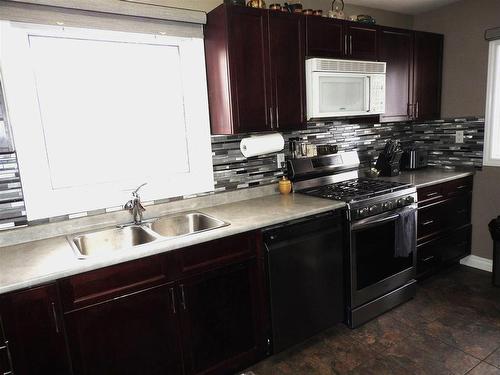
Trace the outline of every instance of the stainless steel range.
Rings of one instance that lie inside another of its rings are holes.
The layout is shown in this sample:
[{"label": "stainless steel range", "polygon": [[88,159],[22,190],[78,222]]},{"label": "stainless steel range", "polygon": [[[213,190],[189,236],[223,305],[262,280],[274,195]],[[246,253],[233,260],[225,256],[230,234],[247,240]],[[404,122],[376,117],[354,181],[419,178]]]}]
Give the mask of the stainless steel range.
[{"label": "stainless steel range", "polygon": [[417,199],[416,188],[412,185],[361,176],[359,169],[359,159],[356,152],[348,152],[313,158],[292,159],[288,163],[288,173],[294,184],[294,191],[322,198],[346,201],[347,206],[346,215],[347,229],[345,233],[348,245],[346,251],[346,268],[349,274],[347,296],[348,296],[347,321],[348,325],[353,328],[412,298],[416,292],[415,270],[416,260],[416,237]]}]

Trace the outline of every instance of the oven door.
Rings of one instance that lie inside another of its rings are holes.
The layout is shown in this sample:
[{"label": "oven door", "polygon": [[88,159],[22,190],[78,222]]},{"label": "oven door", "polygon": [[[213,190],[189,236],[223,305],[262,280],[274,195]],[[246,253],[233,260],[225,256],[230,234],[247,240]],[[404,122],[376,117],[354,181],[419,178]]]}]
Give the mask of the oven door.
[{"label": "oven door", "polygon": [[416,230],[417,206],[413,205],[405,208],[388,212],[364,219],[351,222],[350,243],[350,265],[351,275],[350,279],[351,287],[351,308],[357,307],[394,290],[404,285],[409,281],[415,278],[416,272],[416,247],[406,258],[395,255],[396,245],[396,227],[399,221],[399,214],[404,210],[411,208],[415,235],[413,243],[416,244]]}]

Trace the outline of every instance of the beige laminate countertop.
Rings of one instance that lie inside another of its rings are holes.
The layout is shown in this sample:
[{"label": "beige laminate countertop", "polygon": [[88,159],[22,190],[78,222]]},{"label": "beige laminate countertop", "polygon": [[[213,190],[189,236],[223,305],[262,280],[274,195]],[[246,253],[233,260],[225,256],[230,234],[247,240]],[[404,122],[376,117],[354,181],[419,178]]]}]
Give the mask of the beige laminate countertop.
[{"label": "beige laminate countertop", "polygon": [[409,183],[419,188],[435,184],[442,183],[452,180],[469,176],[474,174],[474,171],[470,170],[450,170],[439,168],[429,167],[412,171],[403,171],[399,176],[393,177],[377,177],[380,179],[392,181],[396,182]]},{"label": "beige laminate countertop", "polygon": [[[229,226],[192,235],[155,242],[116,252],[103,257],[77,259],[65,236],[29,242],[0,248],[0,294],[49,282],[61,278],[88,271],[196,244],[309,216],[341,208],[346,205],[342,202],[316,198],[299,194],[281,195],[275,194],[258,198],[204,208],[199,211],[230,223]],[[428,168],[415,171],[407,171],[396,177],[380,177],[380,179],[410,183],[418,187],[422,187],[472,175],[473,171],[456,171],[433,168]]]},{"label": "beige laminate countertop", "polygon": [[342,202],[311,197],[299,194],[291,194],[287,196],[275,194],[268,196],[200,209],[199,211],[230,223],[229,226],[192,235],[155,242],[128,249],[124,249],[104,257],[98,257],[83,259],[77,259],[65,236],[63,236],[0,248],[0,294],[45,283],[61,278],[88,271],[184,247],[240,233],[265,227],[292,220],[341,208],[346,205]]}]

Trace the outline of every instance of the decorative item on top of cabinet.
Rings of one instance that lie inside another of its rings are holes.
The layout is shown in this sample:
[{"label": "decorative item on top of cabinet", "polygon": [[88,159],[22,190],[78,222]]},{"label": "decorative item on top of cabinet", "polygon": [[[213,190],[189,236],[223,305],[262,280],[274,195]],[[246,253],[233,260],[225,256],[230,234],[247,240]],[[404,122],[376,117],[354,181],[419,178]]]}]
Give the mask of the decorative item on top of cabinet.
[{"label": "decorative item on top of cabinet", "polygon": [[343,0],[340,0],[340,8],[339,5],[335,5],[336,1],[337,0],[333,0],[331,4],[331,10],[329,10],[328,15],[329,18],[340,19],[344,19],[346,18],[344,12],[343,12],[345,5]]},{"label": "decorative item on top of cabinet", "polygon": [[[0,316],[5,335],[5,341],[0,342],[0,356],[7,354],[11,357],[6,359],[12,366],[11,373],[18,375],[44,375],[48,374],[61,375],[66,375],[71,373],[64,332],[64,326],[60,311],[60,306],[57,288],[55,284],[50,284],[22,291],[10,293],[0,297]],[[5,358],[0,358],[0,367],[4,366]],[[3,342],[7,342],[5,352],[2,346]],[[9,374],[6,370],[4,373]]]},{"label": "decorative item on top of cabinet", "polygon": [[266,6],[266,4],[264,0],[248,0],[246,5],[249,7],[258,8],[265,8]]},{"label": "decorative item on top of cabinet", "polygon": [[212,134],[232,134],[263,131],[301,129],[305,128],[305,91],[303,35],[305,18],[295,14],[242,7],[229,7],[223,4],[208,13],[205,31],[205,45]]}]

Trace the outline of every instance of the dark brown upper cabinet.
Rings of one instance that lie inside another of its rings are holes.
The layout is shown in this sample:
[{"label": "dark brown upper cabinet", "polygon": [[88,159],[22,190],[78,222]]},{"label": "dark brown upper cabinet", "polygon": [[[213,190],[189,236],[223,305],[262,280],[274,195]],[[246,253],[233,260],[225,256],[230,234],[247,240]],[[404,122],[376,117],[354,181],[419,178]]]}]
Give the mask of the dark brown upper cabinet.
[{"label": "dark brown upper cabinet", "polygon": [[369,60],[376,61],[378,56],[378,49],[377,26],[373,26],[352,22],[320,17],[310,16],[306,18],[306,43],[307,56],[314,57],[337,58],[342,58],[358,60]]},{"label": "dark brown upper cabinet", "polygon": [[378,49],[377,26],[371,26],[353,22],[346,22],[344,28],[344,36],[346,45],[345,50],[345,56],[350,59],[357,60],[365,60],[376,61],[378,58]]},{"label": "dark brown upper cabinet", "polygon": [[413,95],[413,31],[400,29],[383,28],[380,30],[379,43],[380,41],[379,56],[380,60],[386,63],[386,108],[385,112],[381,117],[381,121],[403,121],[412,119],[413,115],[412,101]]},{"label": "dark brown upper cabinet", "polygon": [[386,88],[386,109],[385,114],[381,116],[381,121],[428,120],[440,118],[443,44],[443,35],[382,27],[379,33],[379,60],[387,63]]},{"label": "dark brown upper cabinet", "polygon": [[339,20],[313,16],[308,16],[306,19],[306,52],[308,56],[315,57],[338,58],[343,58],[345,53],[346,44],[346,40],[344,36],[344,21]]},{"label": "dark brown upper cabinet", "polygon": [[305,126],[304,105],[304,18],[298,15],[281,14],[275,11],[226,5],[222,4],[208,14],[205,30],[205,47],[210,111],[212,134],[232,134],[265,131],[300,129]]},{"label": "dark brown upper cabinet", "polygon": [[417,120],[425,120],[436,119],[440,117],[441,107],[442,64],[443,50],[443,43],[444,39],[444,35],[424,32],[415,32],[414,36],[415,40],[414,45],[414,75],[413,79],[414,83],[414,88],[413,92],[414,98],[414,118]]},{"label": "dark brown upper cabinet", "polygon": [[4,372],[22,375],[52,374],[57,375],[66,375],[71,373],[65,340],[63,320],[60,311],[60,305],[56,284],[50,284],[19,292],[10,293],[2,297],[0,304],[0,316],[5,336],[5,346],[10,358],[12,368]]}]

